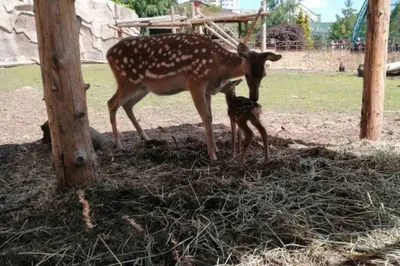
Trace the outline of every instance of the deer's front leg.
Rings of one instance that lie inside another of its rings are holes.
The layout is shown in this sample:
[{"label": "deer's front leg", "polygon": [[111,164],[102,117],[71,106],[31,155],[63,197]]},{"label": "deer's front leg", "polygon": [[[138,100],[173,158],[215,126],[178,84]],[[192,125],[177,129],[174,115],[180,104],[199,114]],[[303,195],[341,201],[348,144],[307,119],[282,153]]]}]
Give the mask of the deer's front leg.
[{"label": "deer's front leg", "polygon": [[[212,96],[208,91],[206,94],[206,99],[209,115],[210,113],[211,125],[213,122],[212,112],[211,101],[211,96]],[[218,148],[215,141],[215,137],[214,139],[214,143],[215,151],[218,152]]]},{"label": "deer's front leg", "polygon": [[205,127],[206,135],[207,146],[209,158],[211,160],[216,160],[217,158],[215,148],[215,142],[212,124],[212,120],[207,103],[205,87],[201,88],[197,87],[198,88],[191,88],[190,91],[196,108],[199,114],[200,115]]}]

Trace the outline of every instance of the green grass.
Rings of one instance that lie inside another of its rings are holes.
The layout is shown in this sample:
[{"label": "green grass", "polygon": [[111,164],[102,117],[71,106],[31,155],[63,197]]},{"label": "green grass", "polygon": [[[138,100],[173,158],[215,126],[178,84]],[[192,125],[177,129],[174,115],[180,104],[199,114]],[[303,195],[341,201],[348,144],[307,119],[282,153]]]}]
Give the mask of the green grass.
[{"label": "green grass", "polygon": [[[294,71],[270,71],[264,79],[260,89],[260,103],[265,109],[286,112],[317,112],[326,111],[330,112],[343,111],[341,112],[359,110],[361,105],[362,79],[351,73],[298,72]],[[82,65],[85,82],[90,83],[91,87],[88,92],[88,105],[100,110],[106,108],[106,102],[113,94],[116,88],[114,79],[108,65]],[[40,89],[42,86],[39,66],[25,66],[0,70],[0,91],[16,89],[25,86],[29,86]],[[149,94],[137,107],[149,107],[153,105],[191,105],[192,101],[189,93],[185,92],[177,95],[168,97]],[[392,111],[400,109],[400,78],[388,78],[386,82],[385,109]],[[213,105],[217,107],[225,107],[223,95],[219,94],[213,98]],[[246,83],[244,82],[238,87],[238,94],[248,96]]]}]

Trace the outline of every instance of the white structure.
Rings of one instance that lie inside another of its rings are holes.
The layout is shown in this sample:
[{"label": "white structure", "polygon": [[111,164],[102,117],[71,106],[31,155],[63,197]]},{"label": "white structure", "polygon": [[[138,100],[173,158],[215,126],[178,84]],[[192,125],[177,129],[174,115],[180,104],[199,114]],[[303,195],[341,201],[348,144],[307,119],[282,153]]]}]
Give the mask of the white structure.
[{"label": "white structure", "polygon": [[221,7],[225,9],[239,9],[240,3],[240,1],[238,0],[221,0]]},{"label": "white structure", "polygon": [[[309,18],[311,22],[321,22],[321,16],[320,14],[316,14],[313,12],[302,3],[304,1],[302,0],[295,0],[295,2],[299,4],[299,6],[297,10],[296,9],[295,13],[297,16],[301,9],[305,15]],[[288,0],[282,0],[279,2],[283,3],[287,1]]]}]

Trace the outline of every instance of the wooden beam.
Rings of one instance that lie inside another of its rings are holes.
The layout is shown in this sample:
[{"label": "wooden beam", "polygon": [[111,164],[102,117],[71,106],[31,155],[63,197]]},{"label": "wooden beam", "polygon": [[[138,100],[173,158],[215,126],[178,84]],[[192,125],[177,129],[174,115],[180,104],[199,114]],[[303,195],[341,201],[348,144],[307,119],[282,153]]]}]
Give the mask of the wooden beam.
[{"label": "wooden beam", "polygon": [[229,40],[226,39],[213,29],[207,25],[204,26],[204,27],[219,38],[226,43],[231,46],[235,49],[237,48],[237,46],[229,41]]},{"label": "wooden beam", "polygon": [[254,28],[257,23],[260,15],[268,15],[268,12],[260,12],[256,14],[241,15],[225,16],[214,17],[198,18],[192,18],[186,22],[156,22],[134,22],[116,23],[115,25],[119,27],[150,27],[148,26],[157,27],[163,27],[168,26],[170,27],[175,26],[175,27],[195,25],[202,24],[209,22],[221,23],[225,22],[226,23],[235,23],[241,21],[245,22],[251,20],[255,20]]},{"label": "wooden beam", "polygon": [[[266,29],[266,16],[262,15],[261,18],[261,52],[266,52],[266,34],[267,36]],[[262,1],[261,2],[261,8],[264,10],[266,10],[266,1],[264,0]]]},{"label": "wooden beam", "polygon": [[131,37],[136,36],[120,28],[109,24],[108,27],[118,32],[125,34],[129,36],[133,36]]},{"label": "wooden beam", "polygon": [[[171,15],[166,15],[168,16],[149,17],[140,18],[132,19],[128,19],[118,20],[118,18],[115,22],[116,25],[128,23],[148,22],[171,22]],[[174,16],[174,20],[177,21],[183,20],[187,20],[187,16],[185,15],[175,14]]]},{"label": "wooden beam", "polygon": [[362,104],[360,134],[361,139],[366,138],[375,141],[381,139],[385,85],[387,59],[388,39],[390,12],[390,0],[369,0],[368,4],[367,21],[367,36],[366,51],[364,61],[364,78]]},{"label": "wooden beam", "polygon": [[245,44],[247,44],[251,37],[253,32],[254,32],[255,27],[258,22],[259,19],[263,12],[263,10],[261,7],[260,9],[254,21],[253,21],[250,29],[247,33],[246,37],[243,42]]},{"label": "wooden beam", "polygon": [[52,158],[58,184],[60,188],[85,185],[97,179],[97,174],[95,169],[96,157],[91,139],[86,98],[86,85],[83,80],[80,61],[79,38],[79,22],[76,15],[74,1],[56,0],[35,0],[34,4],[37,35],[44,95],[52,141]]}]

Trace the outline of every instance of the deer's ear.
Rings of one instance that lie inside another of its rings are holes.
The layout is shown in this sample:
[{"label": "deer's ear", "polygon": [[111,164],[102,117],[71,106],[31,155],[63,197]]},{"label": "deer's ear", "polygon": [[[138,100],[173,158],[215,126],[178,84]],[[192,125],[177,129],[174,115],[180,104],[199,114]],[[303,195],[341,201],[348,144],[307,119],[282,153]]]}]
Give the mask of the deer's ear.
[{"label": "deer's ear", "polygon": [[265,52],[267,53],[263,53],[265,60],[265,61],[269,60],[270,61],[277,61],[281,59],[282,57],[282,55],[280,55],[270,52]]},{"label": "deer's ear", "polygon": [[239,43],[238,48],[237,46],[237,51],[240,57],[244,58],[248,58],[248,55],[250,51],[248,47],[244,44],[243,43]]}]

